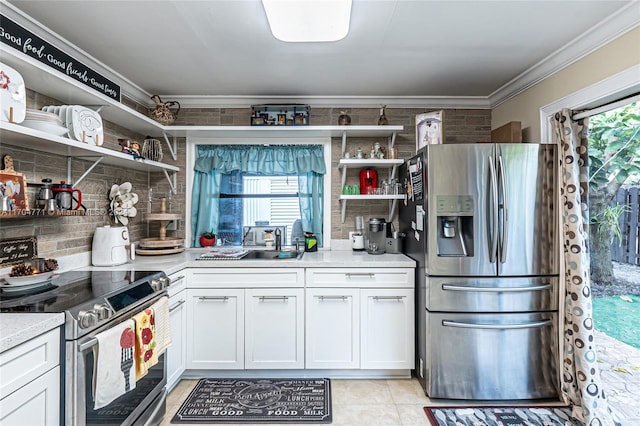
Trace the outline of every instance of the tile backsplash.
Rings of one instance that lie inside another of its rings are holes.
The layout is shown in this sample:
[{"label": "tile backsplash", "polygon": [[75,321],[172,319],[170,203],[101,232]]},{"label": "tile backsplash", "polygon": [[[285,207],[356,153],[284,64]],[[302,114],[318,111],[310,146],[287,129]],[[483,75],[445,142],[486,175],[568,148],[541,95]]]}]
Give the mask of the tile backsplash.
[{"label": "tile backsplash", "polygon": [[[130,222],[129,229],[132,240],[158,235],[158,223],[148,223],[143,220],[143,214],[150,211],[159,212],[161,196],[168,197],[168,206],[173,213],[181,213],[183,218],[179,222],[177,231],[169,231],[171,237],[184,238],[185,194],[185,142],[179,138],[176,161],[172,160],[163,142],[165,153],[163,162],[179,166],[182,170],[177,175],[176,195],[169,194],[169,185],[163,173],[150,173],[129,170],[124,167],[97,165],[77,186],[82,192],[82,203],[87,209],[87,215],[78,217],[39,217],[0,219],[0,239],[37,235],[39,255],[46,257],[64,256],[90,251],[92,238],[95,227],[113,223],[107,212],[109,206],[108,193],[111,185],[129,181],[138,195],[137,214]],[[66,179],[67,158],[37,151],[5,138],[0,146],[0,154],[13,156],[15,170],[25,174],[30,187],[28,191],[30,205],[34,205],[39,183],[44,178],[50,178],[56,183]],[[340,174],[337,167],[341,154],[341,138],[333,138],[332,143],[332,174],[331,191],[325,191],[331,199],[332,228],[329,236],[333,239],[345,239],[354,228],[353,217],[357,215],[368,217],[386,217],[388,213],[388,201],[350,201],[347,207],[345,224],[341,223],[338,196],[342,191]],[[445,143],[477,142],[490,140],[491,111],[476,109],[446,109],[444,117]],[[175,125],[227,125],[242,126],[249,125],[251,110],[247,108],[193,108],[181,110]],[[436,109],[435,108],[386,108],[386,115],[391,125],[402,125],[405,129],[397,135],[395,143],[399,158],[405,158],[415,154],[415,115]],[[315,108],[311,106],[310,125],[336,125],[342,110],[351,116],[351,125],[376,125],[380,107],[364,108]],[[105,122],[105,147],[119,151],[118,137],[141,141],[146,136],[133,133],[113,123]],[[74,157],[71,161],[71,183],[78,179],[94,162],[90,159]],[[27,105],[34,108],[61,103],[29,90]],[[349,140],[350,149],[361,145],[366,152],[376,141],[386,146],[386,137],[375,140],[362,138]],[[348,169],[347,184],[357,184],[358,169]]]}]

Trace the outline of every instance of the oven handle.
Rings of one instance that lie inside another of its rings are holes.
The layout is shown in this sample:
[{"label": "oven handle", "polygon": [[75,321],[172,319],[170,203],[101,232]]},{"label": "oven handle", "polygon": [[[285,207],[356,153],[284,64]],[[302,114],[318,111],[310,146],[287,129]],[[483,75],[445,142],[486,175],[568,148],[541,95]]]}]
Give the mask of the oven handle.
[{"label": "oven handle", "polygon": [[92,338],[86,342],[80,345],[79,344],[78,350],[81,354],[82,353],[89,349],[93,347],[98,344],[98,339],[96,338]]}]

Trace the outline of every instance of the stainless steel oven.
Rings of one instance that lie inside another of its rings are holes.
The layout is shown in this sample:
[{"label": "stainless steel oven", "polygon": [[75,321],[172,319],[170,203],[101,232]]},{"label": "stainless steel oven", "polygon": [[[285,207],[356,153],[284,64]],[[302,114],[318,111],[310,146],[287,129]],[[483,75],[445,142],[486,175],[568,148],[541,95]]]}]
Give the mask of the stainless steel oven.
[{"label": "stainless steel oven", "polygon": [[94,410],[93,391],[93,380],[95,357],[96,335],[132,317],[153,304],[167,294],[168,279],[164,273],[153,271],[74,271],[61,274],[48,283],[30,289],[24,293],[0,294],[0,312],[63,312],[65,316],[63,354],[64,374],[61,380],[61,396],[63,400],[63,413],[61,423],[67,426],[103,425],[158,425],[166,410],[166,354],[160,354],[157,364],[149,369],[148,373],[136,383],[135,388],[98,410]]}]

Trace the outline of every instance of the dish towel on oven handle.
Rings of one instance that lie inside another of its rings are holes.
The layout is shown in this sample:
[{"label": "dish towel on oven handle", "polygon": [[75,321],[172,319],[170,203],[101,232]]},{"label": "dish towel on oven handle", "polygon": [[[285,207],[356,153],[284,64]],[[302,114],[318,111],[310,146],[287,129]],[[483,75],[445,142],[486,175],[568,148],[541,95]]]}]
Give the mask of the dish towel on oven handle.
[{"label": "dish towel on oven handle", "polygon": [[155,317],[153,309],[150,306],[134,316],[133,319],[135,323],[136,340],[135,349],[135,364],[136,380],[139,380],[147,374],[148,369],[158,363],[158,355],[156,349],[157,346],[155,334]]},{"label": "dish towel on oven handle", "polygon": [[170,318],[169,303],[168,297],[164,296],[150,307],[154,310],[155,320],[155,324],[156,350],[157,354],[161,354],[166,348],[170,346],[172,342]]},{"label": "dish towel on oven handle", "polygon": [[135,325],[133,320],[129,319],[107,330],[96,335],[97,344],[94,348],[94,370],[92,386],[93,390],[94,410],[107,406],[118,397],[135,388],[136,382],[134,365]]}]

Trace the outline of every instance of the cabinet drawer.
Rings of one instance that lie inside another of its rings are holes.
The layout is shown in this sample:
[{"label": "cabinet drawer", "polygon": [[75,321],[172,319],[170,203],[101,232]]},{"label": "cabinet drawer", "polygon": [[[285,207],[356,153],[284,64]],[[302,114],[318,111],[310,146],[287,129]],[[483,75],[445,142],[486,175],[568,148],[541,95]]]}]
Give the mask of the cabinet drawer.
[{"label": "cabinet drawer", "polygon": [[0,386],[0,398],[3,398],[23,386],[60,364],[60,334],[59,329],[55,329],[0,354],[0,376],[2,379]]},{"label": "cabinet drawer", "polygon": [[188,271],[188,288],[244,288],[249,287],[253,288],[266,287],[304,287],[304,269],[299,268],[217,268],[215,269],[194,269]]},{"label": "cabinet drawer", "polygon": [[308,268],[306,271],[306,287],[347,287],[370,288],[382,287],[389,288],[413,288],[415,279],[414,268]]}]

